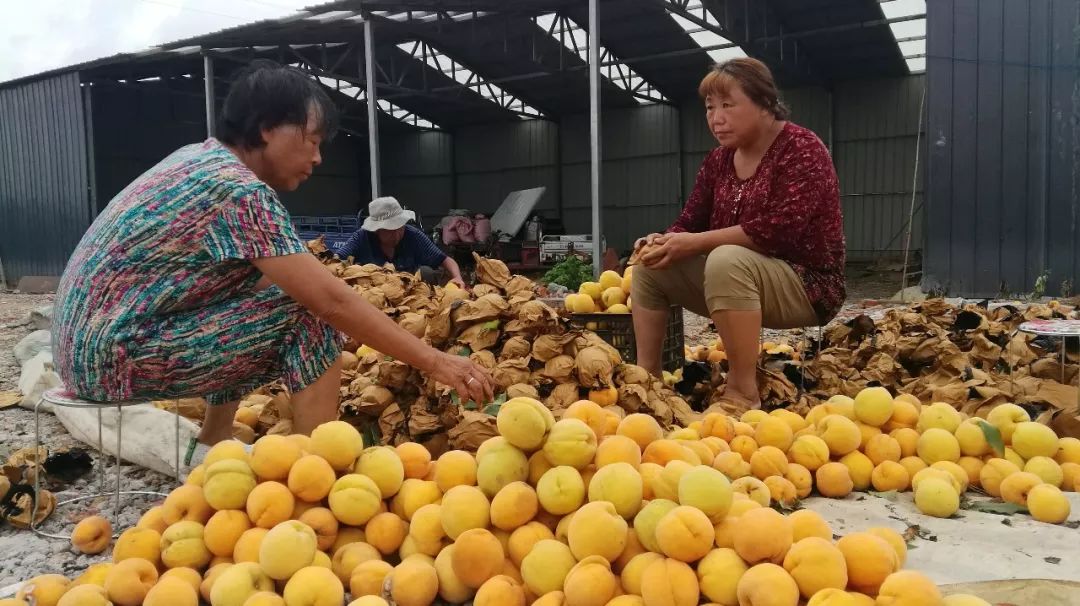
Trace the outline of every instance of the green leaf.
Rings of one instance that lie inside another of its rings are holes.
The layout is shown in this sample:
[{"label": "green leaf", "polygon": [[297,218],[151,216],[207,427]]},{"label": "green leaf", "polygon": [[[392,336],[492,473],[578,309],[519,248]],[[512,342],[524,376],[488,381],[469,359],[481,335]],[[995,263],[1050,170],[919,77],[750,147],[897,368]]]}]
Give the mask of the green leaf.
[{"label": "green leaf", "polygon": [[487,330],[493,330],[498,329],[500,325],[500,321],[496,319],[497,320],[492,320],[483,324],[482,327]]},{"label": "green leaf", "polygon": [[381,441],[381,432],[377,423],[371,423],[364,425],[361,433],[364,446],[373,446],[378,445]]},{"label": "green leaf", "polygon": [[1005,453],[1005,446],[1000,431],[995,426],[984,420],[980,419],[977,422],[982,430],[986,440],[998,457],[1004,457]]},{"label": "green leaf", "polygon": [[1021,506],[1012,503],[989,501],[969,501],[962,505],[963,509],[999,515],[1013,515],[1019,513],[1027,513],[1027,509]]},{"label": "green leaf", "polygon": [[496,396],[493,401],[483,409],[483,412],[492,416],[496,416],[498,415],[502,405],[507,401],[507,395],[503,393]]},{"label": "green leaf", "polygon": [[460,397],[457,393],[452,391],[451,394],[451,400],[453,404],[462,406],[466,410],[478,410],[478,405],[474,401],[470,400],[463,403]]},{"label": "green leaf", "polygon": [[898,497],[898,491],[894,490],[882,492],[872,491],[867,491],[867,493],[873,496],[895,502]]}]

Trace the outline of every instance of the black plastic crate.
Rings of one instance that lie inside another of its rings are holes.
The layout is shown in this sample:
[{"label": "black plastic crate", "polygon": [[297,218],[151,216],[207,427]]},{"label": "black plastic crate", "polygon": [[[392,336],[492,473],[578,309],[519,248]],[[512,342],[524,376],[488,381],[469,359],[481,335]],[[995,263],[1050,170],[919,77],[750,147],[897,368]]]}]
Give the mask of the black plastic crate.
[{"label": "black plastic crate", "polygon": [[[618,314],[593,313],[589,314],[569,314],[570,321],[577,328],[590,330],[596,333],[599,337],[619,351],[625,362],[636,363],[636,344],[632,318],[632,314]],[[685,366],[684,331],[682,308],[673,306],[670,310],[662,353],[662,369],[672,372]]]}]

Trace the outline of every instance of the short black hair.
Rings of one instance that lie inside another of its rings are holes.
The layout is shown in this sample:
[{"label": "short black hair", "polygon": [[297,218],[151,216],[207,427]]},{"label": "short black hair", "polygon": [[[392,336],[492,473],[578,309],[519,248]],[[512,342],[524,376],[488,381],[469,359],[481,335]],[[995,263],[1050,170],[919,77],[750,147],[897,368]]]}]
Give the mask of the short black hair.
[{"label": "short black hair", "polygon": [[316,113],[319,133],[328,140],[336,134],[339,118],[337,109],[325,90],[302,70],[260,58],[246,66],[235,76],[224,104],[218,126],[217,137],[225,144],[251,149],[259,148],[265,145],[261,132],[285,124],[297,125],[306,128],[311,110]]}]

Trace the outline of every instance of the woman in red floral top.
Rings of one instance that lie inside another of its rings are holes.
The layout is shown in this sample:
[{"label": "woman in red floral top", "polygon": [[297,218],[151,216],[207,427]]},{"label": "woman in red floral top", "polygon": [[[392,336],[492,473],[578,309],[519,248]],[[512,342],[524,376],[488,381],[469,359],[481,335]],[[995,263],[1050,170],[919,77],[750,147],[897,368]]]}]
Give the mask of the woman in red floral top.
[{"label": "woman in red floral top", "polygon": [[702,163],[692,192],[680,216],[664,234],[650,234],[635,245],[642,262],[633,272],[632,302],[639,363],[654,374],[660,375],[662,346],[668,307],[676,304],[713,319],[727,352],[730,367],[724,397],[745,408],[760,407],[756,375],[760,327],[787,328],[820,325],[834,317],[845,299],[845,244],[837,178],[828,150],[813,132],[788,121],[789,110],[779,101],[776,85],[768,68],[759,61],[743,57],[716,66],[702,81],[698,91],[705,102],[708,127],[720,144]]}]

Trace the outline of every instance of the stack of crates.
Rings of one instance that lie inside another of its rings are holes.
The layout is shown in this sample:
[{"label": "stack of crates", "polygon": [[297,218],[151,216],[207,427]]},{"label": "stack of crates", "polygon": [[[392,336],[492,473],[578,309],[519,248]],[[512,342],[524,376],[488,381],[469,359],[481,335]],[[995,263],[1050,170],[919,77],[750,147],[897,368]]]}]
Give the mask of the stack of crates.
[{"label": "stack of crates", "polygon": [[292,220],[294,227],[302,240],[313,240],[321,236],[329,249],[334,250],[338,244],[345,242],[359,227],[357,218],[354,214],[345,216],[293,216]]}]

